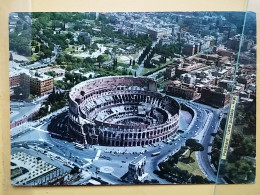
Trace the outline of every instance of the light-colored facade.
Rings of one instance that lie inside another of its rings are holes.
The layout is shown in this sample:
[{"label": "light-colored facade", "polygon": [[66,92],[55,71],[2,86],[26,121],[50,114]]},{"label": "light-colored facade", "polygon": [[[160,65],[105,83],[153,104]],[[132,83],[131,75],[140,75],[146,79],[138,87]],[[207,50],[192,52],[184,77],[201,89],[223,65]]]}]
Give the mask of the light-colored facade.
[{"label": "light-colored facade", "polygon": [[139,156],[130,162],[128,167],[127,180],[130,182],[132,182],[136,180],[141,181],[149,174],[145,173],[146,158],[147,157],[143,155],[139,155]]}]

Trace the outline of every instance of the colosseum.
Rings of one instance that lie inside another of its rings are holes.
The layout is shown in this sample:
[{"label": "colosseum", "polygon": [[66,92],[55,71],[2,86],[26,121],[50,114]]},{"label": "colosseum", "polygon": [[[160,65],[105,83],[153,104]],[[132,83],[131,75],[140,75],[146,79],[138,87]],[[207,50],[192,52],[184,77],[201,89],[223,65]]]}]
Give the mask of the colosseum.
[{"label": "colosseum", "polygon": [[141,146],[155,143],[166,139],[177,132],[179,125],[179,117],[180,105],[172,98],[157,92],[157,82],[146,77],[117,76],[115,77],[105,77],[88,80],[77,85],[72,88],[69,95],[69,114],[68,127],[71,134],[76,138],[77,142],[84,144],[114,146]]}]

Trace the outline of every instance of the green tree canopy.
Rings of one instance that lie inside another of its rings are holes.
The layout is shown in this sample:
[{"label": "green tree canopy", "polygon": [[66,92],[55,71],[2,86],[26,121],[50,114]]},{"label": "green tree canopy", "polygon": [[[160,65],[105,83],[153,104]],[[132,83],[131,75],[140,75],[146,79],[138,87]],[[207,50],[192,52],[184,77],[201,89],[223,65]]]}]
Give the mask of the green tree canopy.
[{"label": "green tree canopy", "polygon": [[187,148],[188,146],[190,151],[189,157],[190,159],[191,154],[195,151],[203,151],[204,149],[203,145],[202,145],[199,143],[194,139],[188,139],[185,144],[186,144]]}]

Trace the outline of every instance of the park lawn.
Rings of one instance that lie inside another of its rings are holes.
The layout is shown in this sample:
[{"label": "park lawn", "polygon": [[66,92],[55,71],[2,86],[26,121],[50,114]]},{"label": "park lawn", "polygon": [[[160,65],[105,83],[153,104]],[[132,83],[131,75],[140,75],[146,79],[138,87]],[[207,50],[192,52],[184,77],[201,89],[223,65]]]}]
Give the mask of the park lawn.
[{"label": "park lawn", "polygon": [[163,68],[167,66],[173,62],[173,59],[168,61],[165,63],[159,65],[161,66],[157,66],[154,68],[143,68],[142,73],[141,71],[141,75],[143,75],[149,72],[155,71],[161,69],[159,68]]},{"label": "park lawn", "polygon": [[74,51],[73,55],[74,54],[77,54],[82,53],[82,50],[76,50],[77,46],[79,49],[80,45],[74,46],[74,47],[73,49],[73,45],[69,45],[69,47],[65,49],[65,53],[70,54],[72,54],[70,52]]},{"label": "park lawn", "polygon": [[31,62],[34,62],[38,60],[39,56],[35,53],[33,53],[29,58],[28,56],[28,60]]},{"label": "park lawn", "polygon": [[118,44],[112,43],[107,43],[103,45],[106,47],[114,48],[112,47],[118,47]]},{"label": "park lawn", "polygon": [[[129,54],[131,55],[127,54],[122,54],[117,57],[118,62],[124,63],[128,63],[129,65],[130,61],[131,58],[135,60],[137,57],[137,53],[133,54]],[[121,57],[124,56],[130,59],[129,60],[129,61],[126,62],[125,60],[121,60],[120,56]]]},{"label": "park lawn", "polygon": [[135,71],[129,70],[128,69],[128,73],[130,71],[132,74],[133,76],[135,73]]},{"label": "park lawn", "polygon": [[123,59],[122,61],[119,55],[117,58],[118,65],[120,63],[121,64],[125,64],[125,61]]},{"label": "park lawn", "polygon": [[70,46],[66,48],[64,52],[67,53],[71,53],[69,52],[76,50],[71,47],[73,46]]},{"label": "park lawn", "polygon": [[[194,175],[198,175],[204,177],[202,178],[206,178],[202,171],[201,171],[197,162],[196,155],[195,157],[195,153],[194,151],[191,155],[191,159],[192,157],[195,161],[192,163],[187,164],[179,161],[177,165],[180,169],[185,170],[186,170],[190,173]],[[188,157],[189,153],[189,150],[185,155],[185,157]]]},{"label": "park lawn", "polygon": [[154,68],[143,68],[142,72],[141,73],[142,76],[147,73],[150,72],[154,71],[155,70],[159,68],[156,67]]},{"label": "park lawn", "polygon": [[118,62],[117,66],[120,66],[124,68],[129,68],[129,64],[121,63],[123,62]]},{"label": "park lawn", "polygon": [[97,37],[95,36],[91,38],[93,42],[94,41],[104,40],[104,38],[102,37]]},{"label": "park lawn", "polygon": [[106,54],[102,54],[103,58],[104,56],[104,61],[106,61],[110,60],[111,56],[110,58],[110,55]]},{"label": "park lawn", "polygon": [[133,68],[131,69],[133,69],[137,70],[139,66],[140,65],[135,65],[131,67]]},{"label": "park lawn", "polygon": [[138,55],[136,52],[135,54],[133,54],[131,55],[133,59],[136,59]]}]

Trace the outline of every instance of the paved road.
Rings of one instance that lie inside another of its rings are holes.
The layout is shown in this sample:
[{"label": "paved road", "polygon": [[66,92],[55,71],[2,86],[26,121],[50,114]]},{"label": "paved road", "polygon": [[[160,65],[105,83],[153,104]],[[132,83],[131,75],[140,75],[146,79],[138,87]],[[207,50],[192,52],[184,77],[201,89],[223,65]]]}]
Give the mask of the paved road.
[{"label": "paved road", "polygon": [[[194,110],[195,114],[189,126],[185,132],[176,136],[175,141],[169,143],[159,142],[153,146],[141,147],[116,147],[92,146],[87,149],[81,150],[75,148],[73,143],[70,143],[66,141],[53,138],[47,130],[47,127],[50,123],[50,118],[54,117],[54,113],[52,116],[48,116],[41,120],[44,123],[37,126],[30,131],[26,132],[22,135],[12,140],[12,144],[19,144],[23,143],[32,144],[37,144],[39,145],[45,143],[52,146],[50,151],[57,155],[67,159],[75,164],[83,167],[93,175],[95,175],[96,169],[99,169],[103,166],[111,166],[115,171],[110,174],[106,173],[97,173],[101,178],[110,183],[120,184],[119,180],[127,171],[129,162],[140,154],[147,156],[147,162],[145,170],[149,174],[148,178],[153,179],[157,179],[161,184],[166,184],[170,183],[160,178],[152,172],[158,168],[158,163],[166,159],[170,155],[176,152],[184,145],[186,140],[194,137],[199,139],[205,148],[204,152],[198,152],[197,155],[200,168],[210,180],[214,180],[215,174],[210,164],[207,152],[207,147],[212,140],[210,134],[218,128],[220,119],[219,118],[219,113],[223,110],[219,110],[193,102],[175,98],[178,101],[188,106]],[[64,117],[57,118],[53,118],[58,122],[60,121],[60,125],[65,125]],[[160,150],[160,155],[152,157],[152,153],[156,152]],[[67,108],[62,109],[58,113],[66,112]],[[97,157],[98,151],[101,150],[100,157]],[[110,160],[104,159],[109,156]]]},{"label": "paved road", "polygon": [[[213,138],[212,133],[216,133],[219,127],[222,117],[220,117],[220,113],[222,113],[228,108],[217,109],[204,105],[196,103],[192,102],[194,103],[189,103],[189,107],[192,104],[199,106],[198,108],[204,108],[207,113],[208,118],[206,122],[202,127],[203,128],[202,130],[196,137],[199,141],[204,147],[204,151],[200,152],[196,152],[196,157],[200,168],[207,178],[211,181],[216,181],[216,171],[214,167],[211,163],[209,154],[214,137]],[[226,183],[224,179],[220,178],[218,181],[222,183]]]},{"label": "paved road", "polygon": [[54,56],[50,57],[52,58],[43,59],[32,64],[25,66],[26,69],[35,69],[45,67],[49,65],[51,63],[55,61],[58,56],[61,52],[60,48],[57,44],[56,46],[55,44],[53,52]]},{"label": "paved road", "polygon": [[[146,58],[146,56],[144,59],[138,67],[137,71],[136,69],[136,74],[137,76],[141,76],[141,74],[143,70],[144,66],[144,62]],[[148,55],[149,55],[152,50],[159,41],[159,38],[158,40],[153,42],[151,46],[151,49]]]}]

